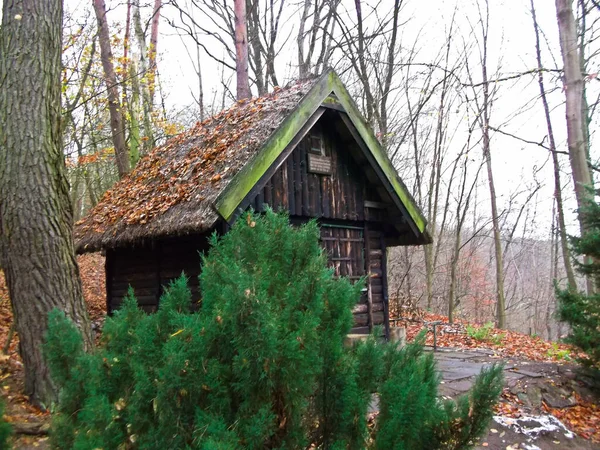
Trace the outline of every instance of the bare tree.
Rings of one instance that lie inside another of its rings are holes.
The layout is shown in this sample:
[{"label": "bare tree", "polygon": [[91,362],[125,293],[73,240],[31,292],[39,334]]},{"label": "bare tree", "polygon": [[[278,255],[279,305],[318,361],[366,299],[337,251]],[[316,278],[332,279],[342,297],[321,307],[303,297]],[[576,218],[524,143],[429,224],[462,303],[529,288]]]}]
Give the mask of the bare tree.
[{"label": "bare tree", "polygon": [[[328,63],[332,52],[333,35],[336,23],[335,17],[340,0],[308,0],[304,0],[301,14],[299,22],[299,29],[296,41],[298,54],[298,70],[300,79],[306,78],[313,69],[317,73],[321,72]],[[314,62],[315,51],[318,51],[318,56]]]},{"label": "bare tree", "polygon": [[[581,57],[579,53],[576,24],[572,8],[572,0],[555,0],[560,40],[561,52],[564,65],[564,82],[566,102],[567,137],[572,174],[578,208],[583,208],[590,195],[587,190],[592,184],[587,158],[587,143],[584,135],[583,110],[582,100],[583,96],[583,77],[581,69]],[[586,231],[586,225],[580,216],[580,230],[582,234]],[[593,291],[591,279],[588,283],[588,290]]]},{"label": "bare tree", "polygon": [[553,166],[554,170],[554,193],[558,218],[558,229],[560,238],[560,242],[564,265],[566,271],[568,283],[573,289],[576,285],[574,272],[572,267],[568,245],[562,195],[562,186],[560,178],[560,165],[558,157],[553,128],[550,116],[550,109],[548,104],[544,82],[543,65],[542,67],[539,27],[537,21],[534,0],[530,0],[533,23],[536,41],[536,57],[538,68],[538,83],[544,111],[547,128],[549,143],[549,149],[552,155]]},{"label": "bare tree", "polygon": [[107,90],[108,104],[110,115],[111,130],[117,164],[118,171],[121,178],[129,172],[131,167],[129,151],[125,139],[125,120],[123,116],[123,110],[119,98],[118,83],[116,74],[113,63],[113,57],[110,40],[109,28],[106,15],[106,6],[104,0],[93,0],[94,9],[97,17],[99,41],[101,52],[101,59],[104,70],[104,77]]},{"label": "bare tree", "polygon": [[246,23],[246,0],[234,0],[235,16],[235,40],[236,56],[237,98],[239,100],[245,99],[251,97],[248,75],[248,47]]},{"label": "bare tree", "polygon": [[156,58],[158,49],[158,33],[162,4],[162,0],[155,0],[151,22],[151,27],[150,48],[149,55],[150,71],[149,75],[151,78],[151,82],[149,83],[150,105],[153,105],[155,90],[156,78],[156,74],[158,71]]},{"label": "bare tree", "polygon": [[[154,134],[152,128],[152,121],[151,116],[153,109],[153,92],[155,80],[154,75],[155,68],[149,63],[149,59],[155,60],[155,52],[151,45],[149,51],[146,42],[146,36],[142,24],[139,0],[133,0],[132,8],[133,12],[132,16],[136,38],[138,44],[139,52],[138,56],[139,62],[139,71],[143,77],[139,78],[137,67],[131,64],[130,75],[133,85],[134,95],[138,95],[141,90],[144,131],[144,137],[143,141],[144,149],[147,151],[155,146]],[[154,25],[154,18],[159,16],[157,11],[152,19]],[[134,112],[137,120],[137,111]]]},{"label": "bare tree", "polygon": [[492,166],[492,160],[490,144],[490,117],[493,97],[496,90],[490,92],[490,80],[488,76],[488,56],[489,10],[489,1],[485,0],[485,11],[481,12],[481,5],[477,4],[479,15],[478,25],[481,33],[481,39],[478,43],[479,51],[479,62],[482,80],[478,85],[481,86],[481,99],[475,89],[476,84],[472,80],[468,63],[467,66],[470,82],[474,90],[473,95],[477,118],[482,136],[482,150],[486,164],[492,221],[495,256],[496,278],[496,323],[499,328],[506,328],[506,311],[504,285],[504,271],[503,256],[497,199]]}]

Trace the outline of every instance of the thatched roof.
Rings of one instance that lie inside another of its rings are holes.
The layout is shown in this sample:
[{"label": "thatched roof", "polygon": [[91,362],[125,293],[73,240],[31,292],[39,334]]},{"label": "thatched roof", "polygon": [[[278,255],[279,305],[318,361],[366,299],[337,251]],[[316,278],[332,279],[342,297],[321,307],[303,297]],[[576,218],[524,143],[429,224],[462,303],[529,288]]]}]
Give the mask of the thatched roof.
[{"label": "thatched roof", "polygon": [[237,103],[232,107],[198,124],[191,129],[174,137],[142,158],[132,172],[107,191],[97,205],[75,227],[75,239],[78,252],[88,252],[107,247],[111,248],[149,238],[202,232],[210,230],[216,223],[219,216],[212,205],[235,175],[255,156],[263,145],[293,111],[318,80],[314,79],[295,84],[264,96]]}]

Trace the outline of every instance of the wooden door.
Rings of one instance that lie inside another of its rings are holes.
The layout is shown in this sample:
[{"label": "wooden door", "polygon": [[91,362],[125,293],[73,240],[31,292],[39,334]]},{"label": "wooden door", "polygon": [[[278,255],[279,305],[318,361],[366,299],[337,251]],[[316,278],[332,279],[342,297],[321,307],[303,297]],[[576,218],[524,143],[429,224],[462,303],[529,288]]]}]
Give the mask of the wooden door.
[{"label": "wooden door", "polygon": [[[327,253],[328,263],[334,270],[334,277],[344,276],[355,282],[365,275],[365,251],[364,230],[360,228],[342,227],[336,227],[324,225],[321,228],[321,238],[322,244]],[[370,329],[367,292],[367,287],[366,285],[359,301],[353,310],[355,323],[352,333],[368,333]]]}]

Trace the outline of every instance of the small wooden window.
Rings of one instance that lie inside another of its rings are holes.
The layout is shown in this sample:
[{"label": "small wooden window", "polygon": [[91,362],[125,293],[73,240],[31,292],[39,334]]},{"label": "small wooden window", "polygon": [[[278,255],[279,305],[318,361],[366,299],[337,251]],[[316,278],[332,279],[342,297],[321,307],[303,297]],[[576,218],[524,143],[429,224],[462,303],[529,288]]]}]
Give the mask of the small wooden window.
[{"label": "small wooden window", "polygon": [[314,154],[324,155],[323,140],[321,134],[319,133],[312,132],[309,137],[309,151]]}]

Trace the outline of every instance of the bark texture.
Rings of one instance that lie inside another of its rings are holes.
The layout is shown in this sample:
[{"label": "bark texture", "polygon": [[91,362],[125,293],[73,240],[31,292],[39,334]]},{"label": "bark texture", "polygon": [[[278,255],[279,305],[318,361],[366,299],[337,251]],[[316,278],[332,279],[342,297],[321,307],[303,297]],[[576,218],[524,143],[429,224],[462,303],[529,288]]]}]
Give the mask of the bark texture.
[{"label": "bark texture", "polygon": [[62,151],[61,108],[62,0],[4,0],[0,49],[0,200],[1,252],[25,369],[25,392],[36,404],[49,406],[55,398],[55,392],[41,350],[47,323],[47,313],[56,306],[65,311],[81,329],[88,345],[91,345],[91,332],[83,298],[72,238],[72,213]]},{"label": "bark texture", "polygon": [[237,87],[237,101],[251,97],[249,84],[248,69],[248,46],[246,20],[246,4],[245,0],[234,0],[235,28],[236,65]]},{"label": "bark texture", "polygon": [[549,106],[547,100],[544,83],[543,68],[541,57],[541,51],[539,31],[539,27],[537,21],[534,0],[530,0],[533,23],[536,41],[536,57],[538,68],[538,83],[544,110],[547,127],[549,142],[549,147],[552,155],[554,174],[554,193],[558,217],[558,225],[561,249],[569,287],[575,289],[576,287],[576,281],[571,261],[570,252],[568,248],[568,242],[565,221],[562,194],[562,186],[560,178],[560,165],[558,157],[551,119]]},{"label": "bark texture", "polygon": [[106,6],[104,0],[93,0],[94,9],[97,18],[99,39],[101,54],[101,59],[103,67],[107,92],[112,137],[119,176],[121,178],[130,171],[130,165],[129,154],[125,138],[125,124],[119,97],[119,92],[116,74],[113,63],[113,59],[108,26],[106,15]]},{"label": "bark texture", "polygon": [[[578,46],[576,25],[572,8],[572,0],[556,0],[556,7],[559,30],[561,50],[564,66],[564,83],[566,99],[566,108],[567,134],[570,161],[578,206],[581,209],[589,195],[585,187],[592,185],[587,159],[587,147],[583,129],[584,129],[582,109],[583,89],[583,78],[581,70]],[[580,229],[583,234],[585,226],[580,220]]]},{"label": "bark texture", "polygon": [[151,30],[150,47],[149,58],[152,81],[149,86],[150,94],[150,103],[153,104],[156,83],[157,63],[156,58],[157,54],[158,36],[158,31],[160,19],[160,12],[162,5],[162,0],[155,0],[151,25]]}]

